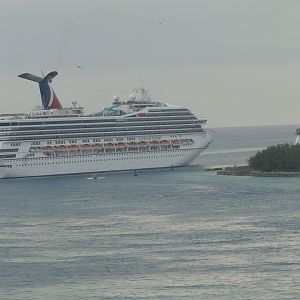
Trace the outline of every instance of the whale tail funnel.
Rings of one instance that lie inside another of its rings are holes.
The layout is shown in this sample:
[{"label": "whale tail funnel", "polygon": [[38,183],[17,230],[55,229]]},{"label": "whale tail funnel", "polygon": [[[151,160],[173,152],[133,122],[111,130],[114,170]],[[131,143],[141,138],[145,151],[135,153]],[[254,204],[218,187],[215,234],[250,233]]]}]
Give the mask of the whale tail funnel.
[{"label": "whale tail funnel", "polygon": [[18,76],[18,77],[33,81],[38,83],[39,85],[41,97],[42,102],[44,109],[61,109],[63,108],[59,100],[54,91],[50,85],[50,82],[51,84],[53,78],[59,74],[55,71],[51,72],[46,75],[47,76],[41,77],[28,73],[24,73]]}]

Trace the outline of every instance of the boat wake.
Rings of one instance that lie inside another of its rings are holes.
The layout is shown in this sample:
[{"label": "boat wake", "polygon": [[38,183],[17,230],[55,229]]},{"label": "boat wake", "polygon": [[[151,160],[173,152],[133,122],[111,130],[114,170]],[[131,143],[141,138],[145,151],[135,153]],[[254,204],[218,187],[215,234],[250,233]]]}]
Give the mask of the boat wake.
[{"label": "boat wake", "polygon": [[90,180],[97,180],[104,179],[107,177],[101,177],[95,176],[97,177],[92,176],[94,177],[89,177],[85,179]]}]

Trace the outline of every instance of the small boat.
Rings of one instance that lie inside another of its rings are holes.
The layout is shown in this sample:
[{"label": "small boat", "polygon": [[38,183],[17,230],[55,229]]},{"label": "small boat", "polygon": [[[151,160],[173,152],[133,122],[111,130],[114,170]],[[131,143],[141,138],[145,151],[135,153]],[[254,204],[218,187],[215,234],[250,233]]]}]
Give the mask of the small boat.
[{"label": "small boat", "polygon": [[96,174],[95,172],[92,176],[87,178],[87,179],[91,180],[95,180],[98,179]]}]

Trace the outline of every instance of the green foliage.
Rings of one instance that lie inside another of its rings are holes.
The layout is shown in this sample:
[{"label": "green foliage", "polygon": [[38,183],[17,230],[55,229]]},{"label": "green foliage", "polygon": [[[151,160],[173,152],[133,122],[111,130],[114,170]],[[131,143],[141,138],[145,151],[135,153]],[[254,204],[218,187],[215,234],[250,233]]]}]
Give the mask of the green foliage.
[{"label": "green foliage", "polygon": [[295,145],[285,144],[279,144],[275,146],[270,146],[266,149],[261,151],[250,157],[248,161],[251,168],[255,170],[263,171],[267,172],[272,171],[287,171],[285,172],[294,171],[300,171],[300,144]]}]

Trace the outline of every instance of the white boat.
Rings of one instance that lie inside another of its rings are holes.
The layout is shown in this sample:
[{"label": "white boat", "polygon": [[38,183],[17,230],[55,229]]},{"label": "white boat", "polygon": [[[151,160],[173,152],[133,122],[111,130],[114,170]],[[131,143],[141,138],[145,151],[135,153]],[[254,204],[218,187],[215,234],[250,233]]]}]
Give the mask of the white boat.
[{"label": "white boat", "polygon": [[43,78],[28,73],[22,74],[19,77],[38,82],[40,89],[43,107],[42,109],[22,114],[10,114],[0,115],[0,178],[40,176],[132,170],[176,167],[190,164],[213,140],[204,127],[206,119],[196,117],[188,108],[152,101],[145,89],[135,89],[127,101],[122,101],[115,95],[112,106],[92,115],[85,115],[82,108],[74,102],[72,107],[64,108],[63,107],[49,84],[58,72],[52,72]]}]

